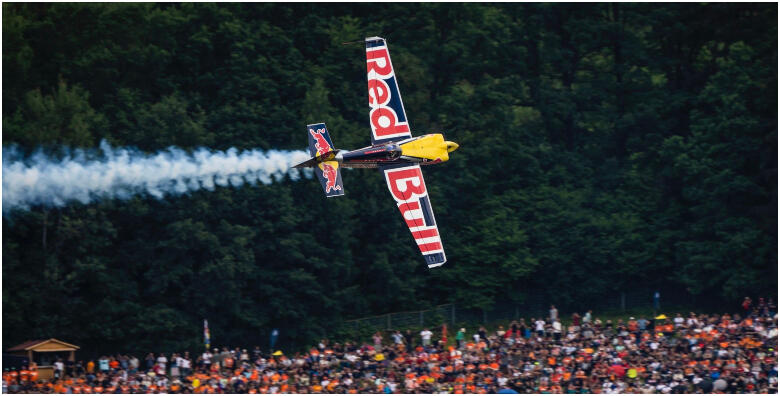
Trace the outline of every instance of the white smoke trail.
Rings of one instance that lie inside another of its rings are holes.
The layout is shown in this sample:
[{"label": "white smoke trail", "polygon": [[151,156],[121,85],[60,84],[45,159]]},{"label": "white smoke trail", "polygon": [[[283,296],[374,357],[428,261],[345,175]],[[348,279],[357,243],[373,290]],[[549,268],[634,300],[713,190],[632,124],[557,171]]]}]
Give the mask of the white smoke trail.
[{"label": "white smoke trail", "polygon": [[192,153],[173,147],[155,154],[146,154],[134,149],[112,147],[104,141],[97,152],[78,149],[72,150],[62,159],[53,159],[39,151],[25,160],[15,146],[3,147],[2,192],[2,205],[4,214],[15,208],[26,209],[37,205],[61,207],[72,201],[87,203],[103,198],[126,199],[136,194],[148,194],[159,199],[165,195],[178,195],[201,189],[213,190],[217,186],[238,186],[258,183],[269,184],[287,175],[295,181],[302,175],[311,176],[311,172],[300,172],[290,166],[308,159],[309,155],[305,151],[256,150],[240,151],[234,148],[223,151],[213,151],[203,148],[198,149]]}]

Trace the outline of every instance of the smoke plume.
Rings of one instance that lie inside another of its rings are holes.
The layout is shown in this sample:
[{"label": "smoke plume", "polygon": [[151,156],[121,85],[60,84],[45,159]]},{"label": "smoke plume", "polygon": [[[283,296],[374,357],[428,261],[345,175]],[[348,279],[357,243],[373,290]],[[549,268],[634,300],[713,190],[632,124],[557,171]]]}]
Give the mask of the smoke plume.
[{"label": "smoke plume", "polygon": [[295,181],[303,174],[310,178],[311,172],[301,172],[290,167],[309,158],[305,151],[255,150],[240,151],[234,148],[223,151],[214,151],[202,148],[189,152],[173,147],[154,154],[147,154],[130,148],[114,148],[104,141],[98,150],[69,150],[65,156],[59,159],[52,158],[39,151],[25,159],[16,146],[3,147],[2,176],[2,205],[4,214],[15,208],[25,209],[39,205],[51,207],[60,207],[74,201],[87,204],[98,199],[126,199],[137,194],[146,194],[159,199],[167,195],[178,195],[202,189],[212,190],[218,186],[238,186],[258,183],[269,184],[287,175]]}]

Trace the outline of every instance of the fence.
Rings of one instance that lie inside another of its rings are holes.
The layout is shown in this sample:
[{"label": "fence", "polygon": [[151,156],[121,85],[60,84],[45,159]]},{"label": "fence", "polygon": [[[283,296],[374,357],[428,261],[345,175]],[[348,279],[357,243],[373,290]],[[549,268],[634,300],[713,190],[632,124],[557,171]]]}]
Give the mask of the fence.
[{"label": "fence", "polygon": [[[595,300],[559,302],[540,293],[527,293],[525,301],[521,303],[499,303],[489,309],[467,308],[457,304],[443,304],[430,309],[416,311],[398,312],[350,320],[345,322],[345,328],[362,333],[372,331],[430,327],[439,326],[443,323],[454,325],[460,323],[484,323],[516,320],[520,318],[547,317],[551,302],[555,304],[564,319],[564,313],[578,312],[581,314],[588,310],[621,312],[631,309],[653,309],[653,291],[642,290],[616,293]],[[697,302],[694,295],[678,290],[661,290],[661,307],[699,307],[703,309],[713,309],[720,301],[707,300],[709,306],[702,306],[705,301]]]}]

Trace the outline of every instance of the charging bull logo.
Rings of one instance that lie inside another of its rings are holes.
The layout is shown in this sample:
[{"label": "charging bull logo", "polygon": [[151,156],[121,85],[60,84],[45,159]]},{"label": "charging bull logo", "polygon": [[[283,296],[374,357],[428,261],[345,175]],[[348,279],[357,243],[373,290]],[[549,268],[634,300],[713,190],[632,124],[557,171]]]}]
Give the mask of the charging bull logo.
[{"label": "charging bull logo", "polygon": [[339,164],[335,161],[321,162],[319,166],[322,171],[323,176],[326,180],[325,189],[326,195],[332,191],[330,190],[338,191],[342,190],[341,186],[337,184],[338,174],[337,169]]},{"label": "charging bull logo", "polygon": [[322,128],[317,130],[309,129],[309,132],[315,141],[315,147],[317,151],[317,156],[327,153],[333,150],[327,139],[323,135],[326,129]]},{"label": "charging bull logo", "polygon": [[374,140],[382,140],[410,136],[410,129],[406,117],[388,51],[386,46],[367,48],[367,64],[368,86],[370,112],[369,117]]}]

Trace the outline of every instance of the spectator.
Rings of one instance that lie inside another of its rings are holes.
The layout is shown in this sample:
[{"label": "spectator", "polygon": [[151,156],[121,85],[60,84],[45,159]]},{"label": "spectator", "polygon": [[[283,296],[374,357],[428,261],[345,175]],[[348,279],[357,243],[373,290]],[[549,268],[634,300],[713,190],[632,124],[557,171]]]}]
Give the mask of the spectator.
[{"label": "spectator", "polygon": [[496,332],[496,336],[502,338],[504,337],[507,332],[505,331],[503,326],[500,325],[497,330]]},{"label": "spectator", "polygon": [[98,367],[100,371],[100,372],[104,373],[109,371],[109,361],[107,357],[102,355],[98,361]]},{"label": "spectator", "polygon": [[145,364],[144,369],[148,371],[149,370],[151,370],[155,363],[155,359],[154,354],[150,352],[146,355],[145,360]]},{"label": "spectator", "polygon": [[551,322],[554,322],[557,318],[558,320],[558,311],[554,305],[551,305],[549,312],[549,318]]},{"label": "spectator", "polygon": [[381,350],[382,346],[382,342],[383,336],[382,338],[381,332],[377,331],[378,332],[375,332],[372,338],[373,338],[374,348],[377,350]]},{"label": "spectator", "polygon": [[54,364],[54,377],[58,379],[62,378],[62,377],[64,373],[64,364],[62,360],[63,359],[58,358]]},{"label": "spectator", "polygon": [[534,321],[535,327],[535,332],[536,330],[538,336],[540,337],[544,336],[545,328],[545,322],[544,320],[540,318],[535,321],[532,317],[532,321]]},{"label": "spectator", "polygon": [[396,346],[397,347],[403,346],[404,342],[403,341],[403,336],[400,331],[401,330],[395,330],[392,335],[393,342]]},{"label": "spectator", "polygon": [[556,319],[555,320],[552,325],[553,335],[556,342],[560,341],[562,332],[562,325],[560,321]]},{"label": "spectator", "polygon": [[426,347],[430,345],[430,341],[433,334],[428,328],[425,328],[424,330],[420,332],[420,334],[422,342],[423,347]]},{"label": "spectator", "polygon": [[744,316],[749,316],[751,312],[752,300],[748,297],[746,296],[743,301],[742,303],[742,307],[744,312]]},{"label": "spectator", "polygon": [[[388,345],[372,346],[370,339],[363,343],[326,344],[288,357],[280,351],[264,355],[260,353],[253,362],[236,361],[232,369],[219,365],[214,358],[211,365],[202,364],[190,372],[184,370],[187,352],[173,354],[168,362],[170,375],[161,370],[160,362],[155,360],[152,372],[140,371],[132,375],[120,366],[105,373],[68,375],[50,381],[36,381],[32,367],[26,370],[5,369],[3,375],[4,389],[11,393],[27,392],[44,393],[420,393],[493,393],[508,388],[520,393],[568,392],[573,393],[777,393],[777,318],[745,317],[725,315],[696,315],[696,319],[676,328],[671,321],[657,324],[662,330],[671,327],[671,336],[660,334],[648,325],[643,331],[638,320],[635,333],[631,317],[626,324],[622,318],[596,329],[595,323],[581,323],[581,332],[569,331],[564,338],[555,335],[562,327],[559,319],[552,322],[551,333],[526,339],[510,336],[485,338],[457,349],[443,345],[403,349]],[[224,360],[240,358],[241,348],[229,351]],[[207,351],[197,359],[210,359]]]},{"label": "spectator", "polygon": [[457,332],[456,337],[457,349],[462,349],[464,344],[465,334],[466,331],[465,328],[462,328]]},{"label": "spectator", "polygon": [[583,320],[582,320],[584,324],[589,324],[592,320],[592,310],[588,310],[586,314],[584,315]]},{"label": "spectator", "polygon": [[484,326],[480,326],[478,330],[478,333],[481,340],[486,340],[488,339],[487,335],[487,331],[485,327]]}]

